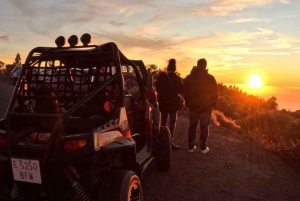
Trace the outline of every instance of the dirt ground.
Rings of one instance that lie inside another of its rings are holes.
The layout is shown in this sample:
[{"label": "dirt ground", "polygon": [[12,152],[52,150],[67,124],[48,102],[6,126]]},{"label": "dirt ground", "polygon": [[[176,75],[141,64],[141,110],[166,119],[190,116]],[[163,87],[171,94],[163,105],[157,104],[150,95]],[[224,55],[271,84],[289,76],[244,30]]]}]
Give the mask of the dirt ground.
[{"label": "dirt ground", "polygon": [[153,162],[147,170],[142,179],[145,201],[203,201],[214,200],[247,201],[251,200],[260,201],[264,200],[292,201],[300,200],[300,175],[298,174],[277,156],[266,151],[250,140],[242,137],[235,133],[223,128],[217,127],[211,127],[208,145],[211,151],[204,156],[197,148],[192,154],[187,151],[187,132],[189,123],[188,119],[183,116],[179,116],[175,136],[176,143],[181,146],[181,149],[173,151],[171,171],[165,172],[157,172]]}]

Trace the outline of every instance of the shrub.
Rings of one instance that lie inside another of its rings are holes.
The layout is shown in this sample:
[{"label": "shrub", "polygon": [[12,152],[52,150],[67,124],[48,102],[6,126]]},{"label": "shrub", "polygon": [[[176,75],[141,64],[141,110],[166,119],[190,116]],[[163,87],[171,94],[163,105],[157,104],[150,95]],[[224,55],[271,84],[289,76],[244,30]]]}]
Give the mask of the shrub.
[{"label": "shrub", "polygon": [[1,68],[0,70],[0,74],[5,75],[9,74],[8,73],[6,68]]},{"label": "shrub", "polygon": [[300,162],[300,120],[294,117],[290,114],[283,111],[273,110],[271,111],[261,112],[250,115],[243,119],[238,121],[238,125],[240,125],[242,132],[254,139],[265,148],[270,151],[274,152],[278,154],[282,157],[295,165],[299,168]]},{"label": "shrub", "polygon": [[[271,109],[267,107],[267,102],[263,99],[256,96],[250,95],[249,95],[238,88],[238,87],[229,85],[231,86],[227,87],[227,86],[220,83],[218,84],[219,90],[219,96],[217,105],[215,109],[216,109],[223,112],[225,116],[229,117],[236,120],[237,119],[243,118],[253,113]],[[274,97],[273,101],[269,101],[271,105],[271,103],[276,103],[276,98]]]},{"label": "shrub", "polygon": [[222,112],[217,110],[213,110],[212,117],[212,122],[214,125],[223,127],[229,129],[229,130],[238,131],[240,128],[236,123],[235,121],[229,118],[225,117],[225,116]]}]

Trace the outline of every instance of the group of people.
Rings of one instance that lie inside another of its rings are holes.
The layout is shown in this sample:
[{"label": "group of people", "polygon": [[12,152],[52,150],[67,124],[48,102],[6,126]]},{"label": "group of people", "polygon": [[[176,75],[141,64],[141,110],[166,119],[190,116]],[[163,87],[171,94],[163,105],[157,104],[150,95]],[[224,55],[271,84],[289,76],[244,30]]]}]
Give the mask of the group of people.
[{"label": "group of people", "polygon": [[180,147],[174,143],[174,134],[177,120],[178,110],[182,109],[182,104],[178,95],[183,95],[185,100],[185,104],[189,109],[189,116],[188,145],[188,151],[193,152],[196,148],[196,133],[198,124],[200,123],[200,145],[201,153],[206,154],[209,150],[207,144],[209,133],[209,126],[211,119],[212,109],[216,106],[218,97],[218,86],[214,76],[208,73],[207,64],[207,60],[202,58],[197,61],[197,66],[193,67],[189,75],[187,75],[184,81],[176,74],[176,59],[170,59],[167,68],[167,72],[161,72],[157,78],[156,87],[157,94],[160,112],[161,112],[161,126],[167,126],[167,121],[169,116],[169,128],[171,135],[172,145],[172,149],[180,149]]}]

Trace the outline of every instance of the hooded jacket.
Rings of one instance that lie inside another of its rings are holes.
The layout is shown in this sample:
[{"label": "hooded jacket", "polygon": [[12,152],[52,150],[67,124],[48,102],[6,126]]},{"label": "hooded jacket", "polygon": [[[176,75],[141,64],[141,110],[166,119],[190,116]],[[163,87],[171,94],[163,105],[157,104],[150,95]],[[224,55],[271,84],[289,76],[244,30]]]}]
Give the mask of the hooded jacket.
[{"label": "hooded jacket", "polygon": [[191,110],[200,113],[202,113],[212,109],[212,108],[216,106],[218,97],[218,86],[214,76],[208,73],[206,69],[203,69],[198,67],[194,67],[191,72],[186,78],[184,82],[184,90],[183,94],[185,99],[186,105]]}]

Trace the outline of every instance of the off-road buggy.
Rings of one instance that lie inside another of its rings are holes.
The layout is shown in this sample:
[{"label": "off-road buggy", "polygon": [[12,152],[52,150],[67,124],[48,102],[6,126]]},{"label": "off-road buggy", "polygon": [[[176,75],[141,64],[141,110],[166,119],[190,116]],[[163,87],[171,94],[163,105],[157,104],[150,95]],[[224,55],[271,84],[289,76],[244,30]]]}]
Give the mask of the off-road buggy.
[{"label": "off-road buggy", "polygon": [[86,201],[93,200],[114,201],[143,200],[143,194],[141,182],[142,173],[154,158],[157,169],[165,171],[170,168],[171,160],[171,151],[170,134],[167,127],[160,127],[160,113],[157,108],[155,91],[153,87],[153,78],[147,72],[142,60],[128,60],[118,48],[116,44],[111,42],[97,46],[88,44],[91,39],[89,34],[85,34],[80,38],[83,46],[77,46],[78,37],[74,35],[68,39],[70,47],[64,47],[64,38],[59,36],[56,40],[57,47],[36,47],[29,53],[11,99],[5,119],[0,120],[0,153],[8,159],[0,161],[0,177],[1,189],[0,200],[59,200]]}]

